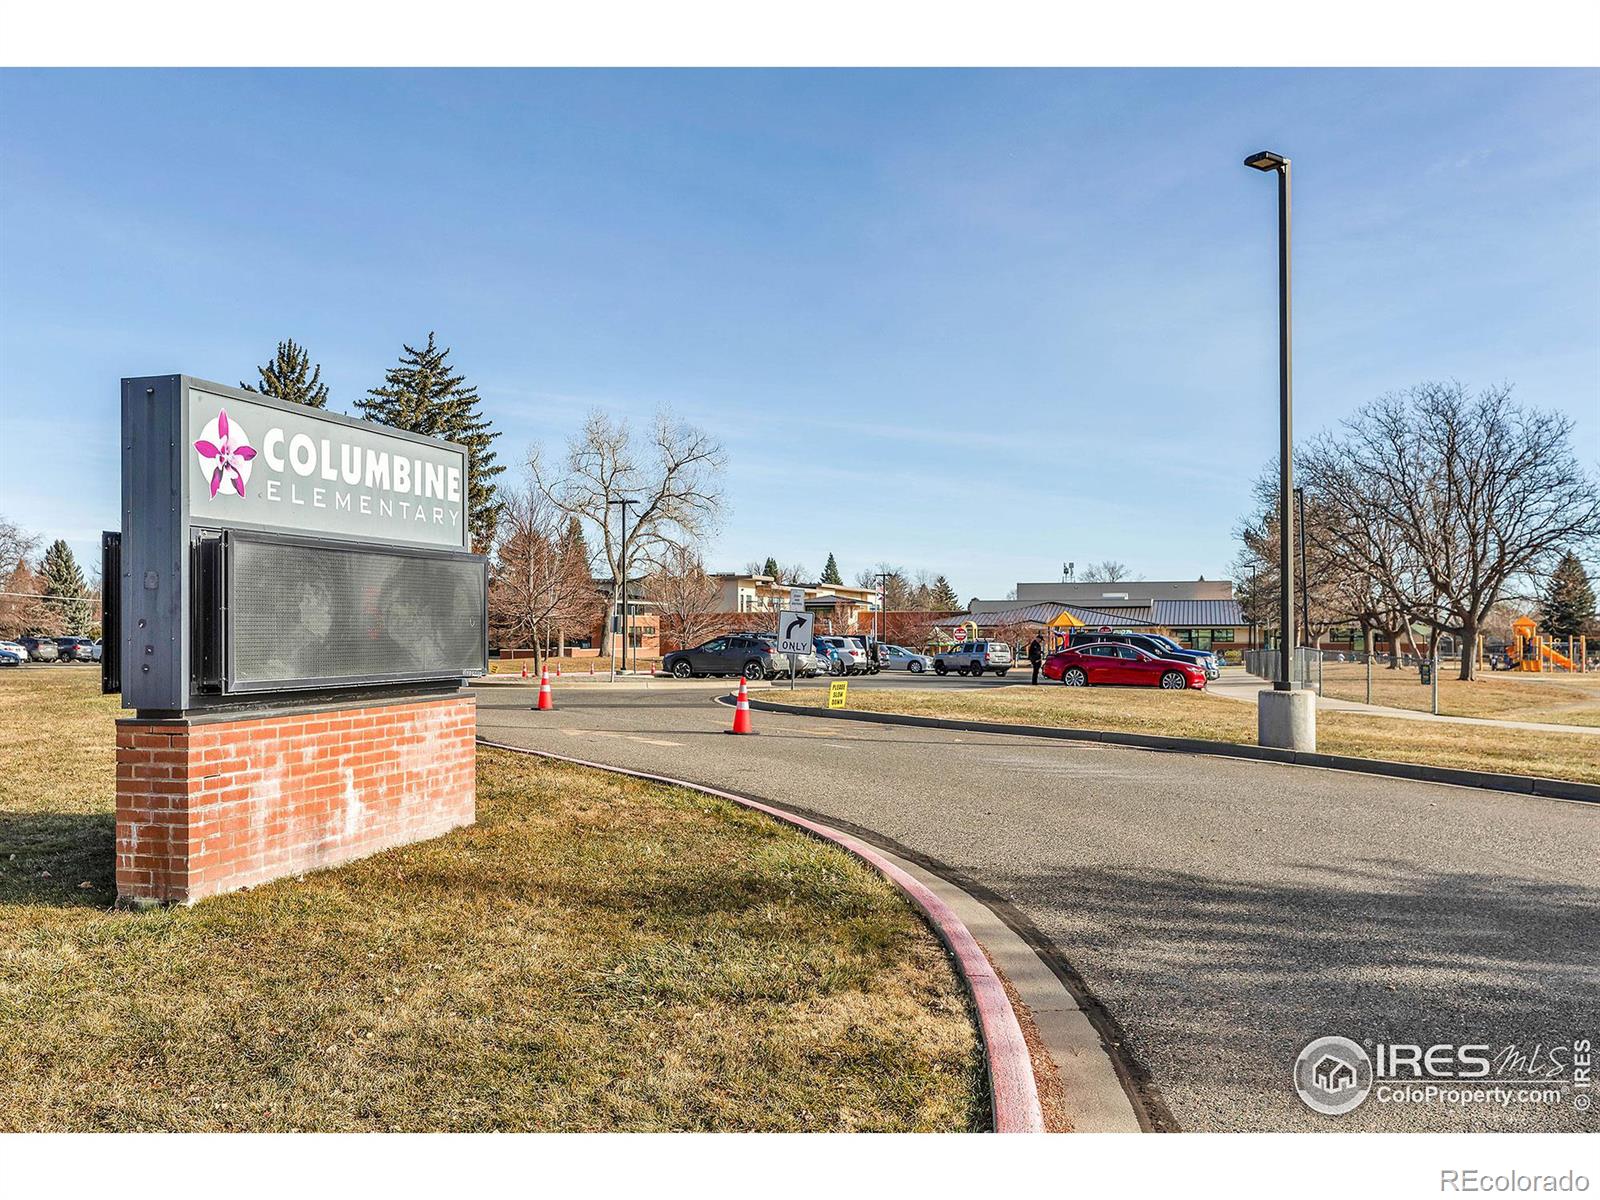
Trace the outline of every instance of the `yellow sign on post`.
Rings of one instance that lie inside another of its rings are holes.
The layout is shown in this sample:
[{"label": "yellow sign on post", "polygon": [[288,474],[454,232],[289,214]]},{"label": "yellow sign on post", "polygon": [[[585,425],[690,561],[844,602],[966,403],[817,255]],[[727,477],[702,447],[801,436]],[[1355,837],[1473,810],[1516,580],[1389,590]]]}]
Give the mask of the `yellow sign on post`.
[{"label": "yellow sign on post", "polygon": [[838,709],[846,707],[848,682],[844,680],[837,680],[830,684],[828,703],[829,709]]}]

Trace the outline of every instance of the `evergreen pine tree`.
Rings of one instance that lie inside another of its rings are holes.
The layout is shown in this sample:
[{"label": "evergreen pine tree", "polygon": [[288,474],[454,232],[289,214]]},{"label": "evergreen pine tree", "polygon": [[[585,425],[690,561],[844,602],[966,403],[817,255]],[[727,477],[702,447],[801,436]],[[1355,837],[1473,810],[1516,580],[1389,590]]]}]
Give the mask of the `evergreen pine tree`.
[{"label": "evergreen pine tree", "polygon": [[320,365],[311,363],[306,349],[291,339],[279,342],[272,363],[258,367],[259,387],[241,381],[240,388],[316,408],[325,408],[328,398],[328,389],[320,380]]},{"label": "evergreen pine tree", "polygon": [[1541,634],[1553,637],[1576,637],[1589,632],[1596,616],[1596,597],[1588,576],[1576,554],[1569,552],[1564,555],[1553,573],[1541,605]]},{"label": "evergreen pine tree", "polygon": [[779,575],[779,567],[777,561],[774,557],[769,556],[765,562],[761,574],[775,578]]},{"label": "evergreen pine tree", "polygon": [[570,516],[564,538],[565,546],[564,554],[574,560],[583,563],[587,570],[593,561],[580,518],[574,514]]},{"label": "evergreen pine tree", "polygon": [[945,576],[939,575],[935,580],[931,590],[930,603],[932,609],[942,611],[955,611],[961,608],[960,600]]},{"label": "evergreen pine tree", "polygon": [[57,539],[46,550],[40,564],[39,575],[43,595],[48,598],[46,608],[58,621],[66,634],[84,635],[88,632],[92,616],[86,581],[70,548],[64,540]]},{"label": "evergreen pine tree", "polygon": [[834,554],[830,551],[819,582],[826,584],[843,585],[843,580]]},{"label": "evergreen pine tree", "polygon": [[435,334],[430,331],[426,346],[420,349],[405,345],[399,365],[386,371],[384,386],[372,389],[356,404],[363,417],[418,434],[450,440],[464,445],[469,452],[468,515],[472,546],[479,553],[489,552],[501,507],[493,478],[503,471],[491,447],[499,435],[479,411],[479,397],[475,387],[466,386],[463,375],[454,374],[448,362],[449,348],[436,347]]}]

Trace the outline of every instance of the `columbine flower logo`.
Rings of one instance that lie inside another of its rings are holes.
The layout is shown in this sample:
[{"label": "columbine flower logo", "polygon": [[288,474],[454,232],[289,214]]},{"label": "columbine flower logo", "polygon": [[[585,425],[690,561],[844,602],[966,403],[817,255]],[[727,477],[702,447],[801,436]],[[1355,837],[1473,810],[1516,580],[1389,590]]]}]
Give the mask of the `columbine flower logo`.
[{"label": "columbine flower logo", "polygon": [[231,424],[224,408],[216,418],[201,430],[201,437],[193,443],[202,473],[208,479],[211,498],[215,498],[219,491],[243,497],[256,452],[243,428],[236,423]]}]

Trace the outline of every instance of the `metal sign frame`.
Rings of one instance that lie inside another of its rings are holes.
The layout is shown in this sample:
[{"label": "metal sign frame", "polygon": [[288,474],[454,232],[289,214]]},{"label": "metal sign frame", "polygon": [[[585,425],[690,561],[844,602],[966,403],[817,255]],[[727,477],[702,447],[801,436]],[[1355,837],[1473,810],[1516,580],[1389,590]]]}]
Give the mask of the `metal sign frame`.
[{"label": "metal sign frame", "polygon": [[[191,515],[192,491],[198,480],[188,419],[191,393],[197,391],[360,432],[364,437],[451,451],[461,457],[462,552],[469,544],[467,451],[465,447],[186,375],[164,375],[122,379],[121,450],[122,454],[121,571],[122,617],[120,661],[123,707],[153,713],[173,713],[215,706],[230,699],[195,689],[194,594],[199,541],[227,528],[291,536],[309,536],[305,530],[230,518],[224,508],[202,520]],[[311,535],[351,547],[374,546],[397,549],[409,543],[319,530]],[[326,701],[328,692],[306,688],[318,701]],[[253,699],[259,704],[266,694],[255,693]]]}]

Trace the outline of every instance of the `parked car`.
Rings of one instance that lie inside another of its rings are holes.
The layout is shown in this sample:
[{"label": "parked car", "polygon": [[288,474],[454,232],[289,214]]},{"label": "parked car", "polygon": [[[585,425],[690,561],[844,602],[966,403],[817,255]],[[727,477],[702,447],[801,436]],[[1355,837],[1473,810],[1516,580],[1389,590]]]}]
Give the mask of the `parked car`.
[{"label": "parked car", "polygon": [[30,659],[26,647],[22,645],[20,641],[10,640],[0,640],[0,650],[5,650],[18,656],[24,663]]},{"label": "parked car", "polygon": [[1209,680],[1220,678],[1220,666],[1211,652],[1186,648],[1164,635],[1135,631],[1108,632],[1085,629],[1074,629],[1069,632],[1067,649],[1073,649],[1081,645],[1104,642],[1130,645],[1156,657],[1186,661],[1201,666]]},{"label": "parked car", "polygon": [[96,640],[92,645],[92,661],[98,662],[102,661],[103,645],[101,640]]},{"label": "parked car", "polygon": [[788,673],[788,659],[777,652],[775,643],[755,634],[735,634],[713,639],[697,647],[671,653],[663,659],[662,669],[680,679],[712,675],[742,675],[755,680]]},{"label": "parked car", "polygon": [[[815,652],[796,655],[795,672],[798,676],[810,678],[825,672],[827,667],[819,665]],[[776,648],[779,639],[776,634],[762,631],[751,635],[761,639]],[[780,653],[778,675],[783,676],[789,675],[789,655]]]},{"label": "parked car", "polygon": [[27,650],[30,661],[54,662],[60,660],[60,650],[53,638],[34,636],[27,636],[20,639],[20,643]]},{"label": "parked car", "polygon": [[1207,677],[1204,668],[1191,661],[1158,657],[1138,647],[1118,642],[1103,641],[1081,644],[1048,656],[1043,664],[1042,675],[1069,686],[1110,685],[1139,686],[1156,686],[1167,690],[1204,689]]},{"label": "parked car", "polygon": [[11,644],[5,643],[0,643],[0,667],[20,666],[26,659],[26,654],[18,647],[13,649]]},{"label": "parked car", "polygon": [[884,647],[885,667],[891,670],[904,670],[914,674],[920,674],[933,669],[933,657],[900,646],[889,644]]},{"label": "parked car", "polygon": [[941,676],[953,670],[960,675],[980,676],[987,670],[992,670],[995,675],[1003,677],[1014,664],[1011,647],[1004,642],[982,640],[961,643],[933,655],[933,670]]},{"label": "parked car", "polygon": [[63,636],[54,639],[57,645],[60,661],[75,661],[86,662],[93,661],[93,640],[83,636]]},{"label": "parked car", "polygon": [[819,638],[813,641],[813,654],[819,665],[819,673],[833,675],[843,674],[843,670],[836,660],[834,649]]},{"label": "parked car", "polygon": [[829,673],[836,675],[864,674],[873,670],[866,648],[858,639],[840,636],[829,635],[816,638],[818,647],[827,651],[829,659]]}]

